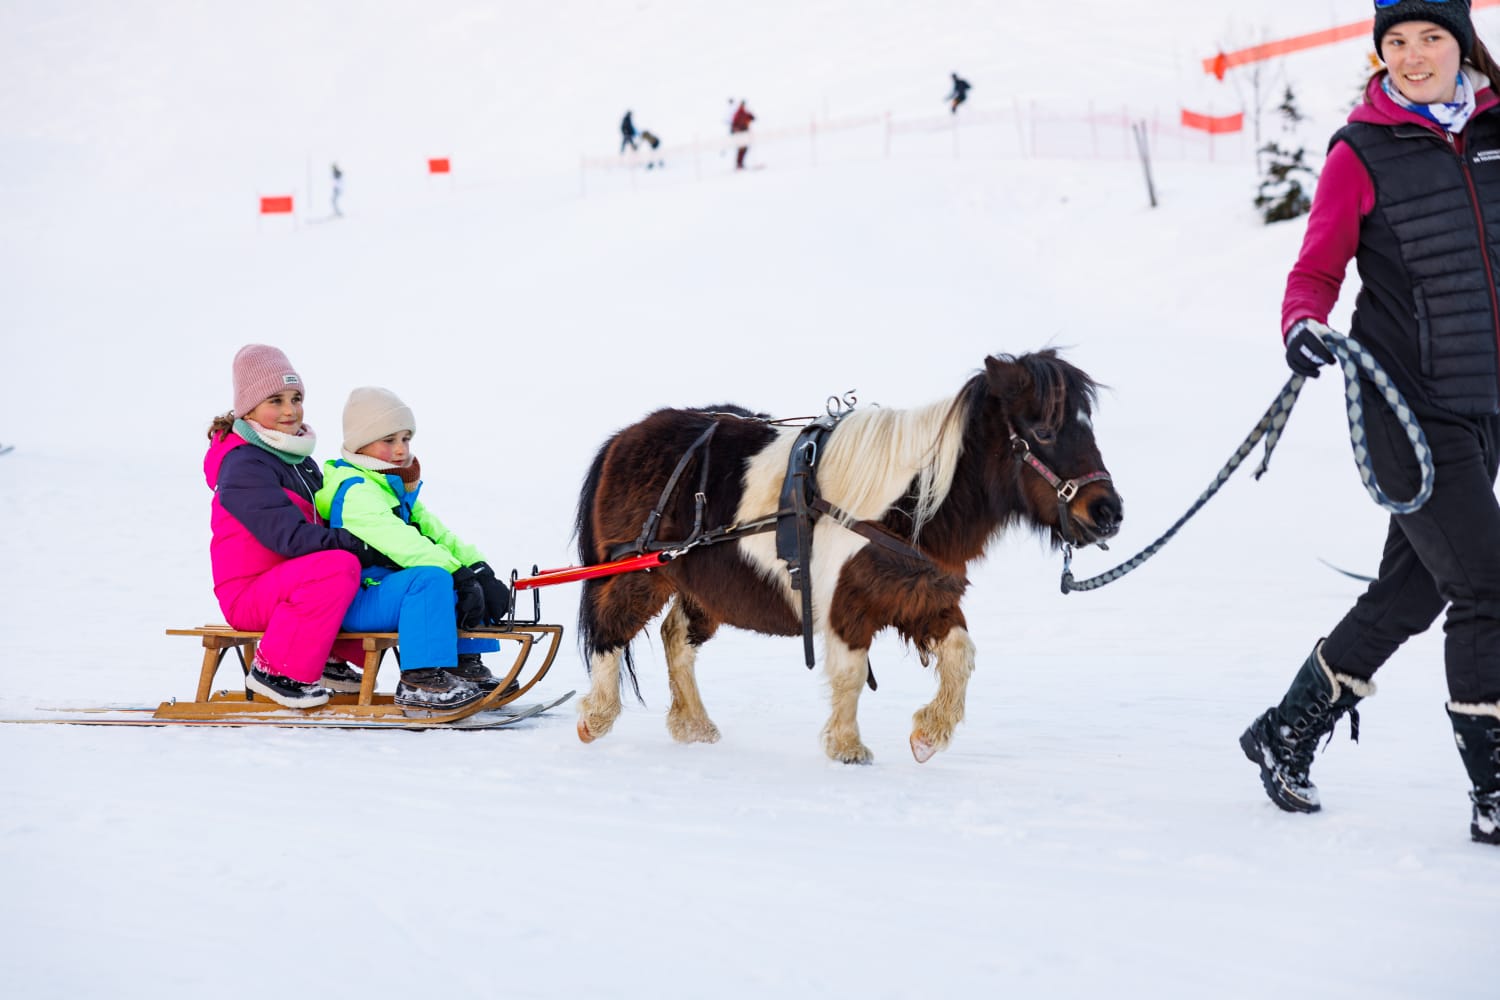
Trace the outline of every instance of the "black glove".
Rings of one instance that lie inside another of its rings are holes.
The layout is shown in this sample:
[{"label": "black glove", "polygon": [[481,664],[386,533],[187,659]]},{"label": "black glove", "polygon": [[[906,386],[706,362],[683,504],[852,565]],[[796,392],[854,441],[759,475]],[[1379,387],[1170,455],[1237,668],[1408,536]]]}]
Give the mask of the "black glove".
[{"label": "black glove", "polygon": [[511,594],[508,586],[499,580],[491,567],[485,562],[481,561],[467,568],[473,571],[484,596],[486,623],[499,624],[504,621],[510,609]]},{"label": "black glove", "polygon": [[1308,377],[1318,377],[1320,366],[1335,364],[1337,359],[1323,342],[1321,336],[1332,331],[1326,325],[1315,320],[1305,318],[1298,321],[1288,330],[1286,341],[1286,358],[1288,366],[1296,373]]},{"label": "black glove", "polygon": [[481,627],[485,622],[485,602],[483,590],[473,570],[468,567],[462,567],[452,573],[456,597],[455,608],[456,621],[459,628],[467,630]]}]

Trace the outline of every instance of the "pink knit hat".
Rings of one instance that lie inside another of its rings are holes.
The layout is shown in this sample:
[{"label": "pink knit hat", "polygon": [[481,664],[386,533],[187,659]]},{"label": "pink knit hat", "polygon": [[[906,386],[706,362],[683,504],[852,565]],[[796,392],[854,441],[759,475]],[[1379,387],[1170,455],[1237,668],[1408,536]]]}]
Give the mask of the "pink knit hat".
[{"label": "pink knit hat", "polygon": [[242,418],[267,398],[289,388],[305,392],[304,384],[284,353],[277,348],[268,345],[253,344],[243,347],[236,355],[233,362],[234,401],[234,416]]}]

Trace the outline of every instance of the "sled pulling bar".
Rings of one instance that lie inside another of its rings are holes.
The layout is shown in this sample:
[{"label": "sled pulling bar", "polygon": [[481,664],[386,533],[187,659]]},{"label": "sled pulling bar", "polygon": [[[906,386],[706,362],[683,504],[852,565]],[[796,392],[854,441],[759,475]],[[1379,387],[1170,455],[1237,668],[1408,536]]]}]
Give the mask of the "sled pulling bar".
[{"label": "sled pulling bar", "polygon": [[678,553],[662,550],[597,564],[544,570],[533,570],[534,576],[514,579],[513,587],[517,591],[654,568],[671,560]]}]

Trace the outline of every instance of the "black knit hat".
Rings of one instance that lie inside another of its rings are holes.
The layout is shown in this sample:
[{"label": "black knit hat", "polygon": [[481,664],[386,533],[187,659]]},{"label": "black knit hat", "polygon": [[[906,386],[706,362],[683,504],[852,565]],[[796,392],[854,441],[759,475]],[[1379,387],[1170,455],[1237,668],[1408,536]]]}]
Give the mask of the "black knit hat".
[{"label": "black knit hat", "polygon": [[1381,52],[1381,43],[1384,35],[1394,24],[1410,21],[1425,21],[1437,24],[1450,32],[1459,43],[1462,57],[1467,59],[1471,54],[1474,42],[1474,32],[1470,16],[1470,0],[1401,0],[1393,5],[1376,8],[1374,20],[1374,41],[1377,54]]}]

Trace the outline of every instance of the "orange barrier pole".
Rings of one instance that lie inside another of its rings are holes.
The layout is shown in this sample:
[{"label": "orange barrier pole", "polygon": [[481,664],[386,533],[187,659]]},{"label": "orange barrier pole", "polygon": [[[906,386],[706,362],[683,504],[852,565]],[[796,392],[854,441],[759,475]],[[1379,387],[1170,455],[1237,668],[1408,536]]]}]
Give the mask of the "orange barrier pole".
[{"label": "orange barrier pole", "polygon": [[[1360,36],[1369,36],[1373,30],[1373,17],[1361,21],[1224,53],[1202,60],[1203,71],[1222,79],[1224,71],[1230,68],[1343,41]],[[1472,9],[1500,6],[1500,0],[1473,0]]]}]

